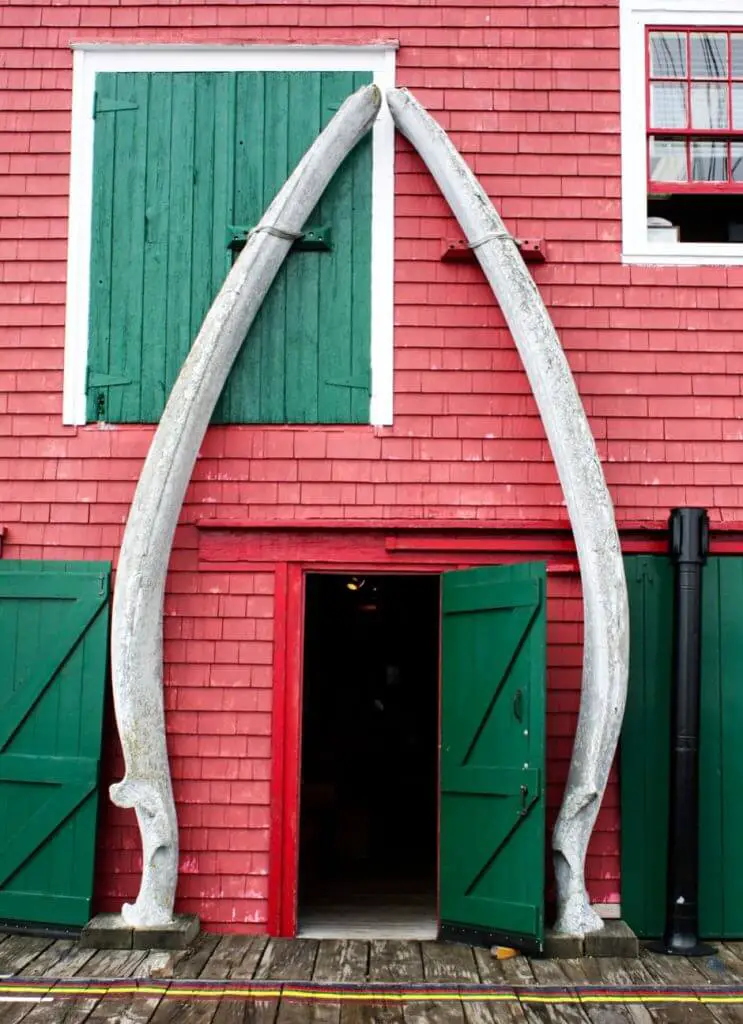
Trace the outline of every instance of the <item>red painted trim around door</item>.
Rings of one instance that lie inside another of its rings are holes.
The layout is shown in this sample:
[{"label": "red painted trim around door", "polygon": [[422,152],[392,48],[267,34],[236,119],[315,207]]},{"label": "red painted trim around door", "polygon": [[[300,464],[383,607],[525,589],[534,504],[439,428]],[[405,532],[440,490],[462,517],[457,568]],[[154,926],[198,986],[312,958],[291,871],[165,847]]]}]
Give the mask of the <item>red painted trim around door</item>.
[{"label": "red painted trim around door", "polygon": [[280,881],[283,858],[285,745],[285,735],[287,674],[286,670],[288,566],[285,562],[275,565],[274,604],[274,666],[273,681],[271,769],[269,863],[267,928],[270,935],[281,935],[282,888]]}]

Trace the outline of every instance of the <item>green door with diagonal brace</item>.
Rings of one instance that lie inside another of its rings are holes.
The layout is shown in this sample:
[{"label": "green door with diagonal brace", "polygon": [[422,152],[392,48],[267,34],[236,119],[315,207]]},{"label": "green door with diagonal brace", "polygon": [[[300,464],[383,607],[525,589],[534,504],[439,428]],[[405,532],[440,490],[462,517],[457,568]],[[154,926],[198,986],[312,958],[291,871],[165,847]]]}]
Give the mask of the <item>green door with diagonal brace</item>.
[{"label": "green door with diagonal brace", "polygon": [[71,926],[82,925],[89,919],[92,893],[97,809],[97,790],[107,658],[110,564],[9,561],[0,563],[0,817],[4,836],[0,846],[0,920]]},{"label": "green door with diagonal brace", "polygon": [[546,569],[543,564],[517,564],[443,574],[440,853],[440,913],[442,937],[510,945],[531,950],[542,948],[544,918],[545,792]]}]

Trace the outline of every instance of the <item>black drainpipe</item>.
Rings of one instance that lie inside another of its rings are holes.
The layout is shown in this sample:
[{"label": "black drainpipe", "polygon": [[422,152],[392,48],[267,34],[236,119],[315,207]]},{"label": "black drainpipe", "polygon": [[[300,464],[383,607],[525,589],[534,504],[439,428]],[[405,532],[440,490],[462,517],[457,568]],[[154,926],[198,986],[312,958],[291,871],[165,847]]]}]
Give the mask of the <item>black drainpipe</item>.
[{"label": "black drainpipe", "polygon": [[701,653],[702,569],[706,562],[709,546],[709,521],[705,509],[679,508],[672,510],[669,520],[669,552],[674,565],[673,668],[671,708],[671,748],[666,919],[663,939],[651,946],[655,951],[673,955],[706,956],[715,953],[714,948],[698,940],[698,872],[699,738]]}]

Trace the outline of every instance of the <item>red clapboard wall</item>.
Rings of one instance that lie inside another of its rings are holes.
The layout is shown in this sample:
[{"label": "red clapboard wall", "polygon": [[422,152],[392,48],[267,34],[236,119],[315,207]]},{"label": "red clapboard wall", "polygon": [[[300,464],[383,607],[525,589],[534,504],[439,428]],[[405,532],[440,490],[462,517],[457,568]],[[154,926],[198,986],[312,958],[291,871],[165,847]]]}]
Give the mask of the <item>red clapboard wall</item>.
[{"label": "red clapboard wall", "polygon": [[[71,41],[190,43],[363,43],[398,40],[397,74],[449,131],[517,236],[545,239],[549,258],[532,271],[562,338],[596,436],[620,522],[663,522],[673,504],[706,505],[714,522],[740,520],[743,493],[742,356],[737,333],[743,304],[743,267],[629,267],[620,265],[619,5],[602,0],[469,0],[236,3],[232,0],[57,0],[53,3],[6,1],[0,9],[0,526],[5,528],[3,558],[116,559],[128,507],[152,428],[61,426],[71,87]],[[211,930],[263,930],[267,924],[271,836],[272,684],[277,657],[273,566],[209,569],[200,562],[201,518],[565,522],[561,494],[534,403],[504,322],[476,265],[440,262],[440,239],[459,235],[438,192],[408,143],[398,139],[396,165],[394,426],[387,428],[215,428],[210,431],[197,465],[176,537],[166,604],[166,694],[170,746],[181,827],[180,911],[198,912]],[[581,614],[578,578],[569,573],[550,576],[549,716],[550,806],[557,808],[570,751],[580,684]],[[103,801],[97,907],[112,910],[136,894],[140,851],[132,816]],[[618,901],[618,793],[610,785],[587,863],[591,894],[596,902]],[[109,723],[109,775],[121,769]]]}]

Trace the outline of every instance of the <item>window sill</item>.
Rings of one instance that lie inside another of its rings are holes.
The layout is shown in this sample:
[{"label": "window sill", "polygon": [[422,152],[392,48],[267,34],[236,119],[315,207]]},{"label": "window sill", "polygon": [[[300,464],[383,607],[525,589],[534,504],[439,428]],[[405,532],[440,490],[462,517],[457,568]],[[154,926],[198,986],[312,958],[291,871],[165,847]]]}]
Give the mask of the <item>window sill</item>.
[{"label": "window sill", "polygon": [[622,264],[635,265],[706,266],[710,265],[731,266],[743,265],[743,244],[678,243],[676,244],[650,244],[627,251],[622,252]]}]

